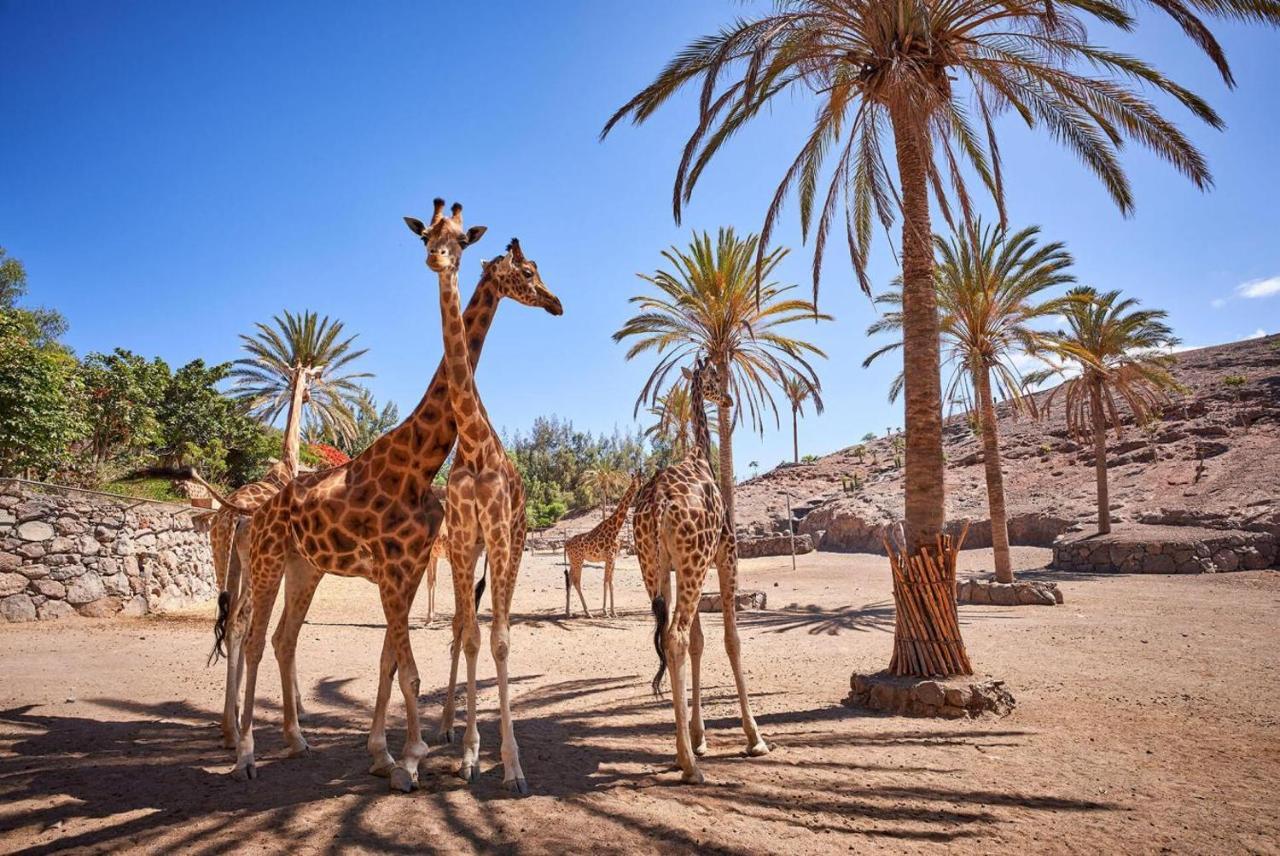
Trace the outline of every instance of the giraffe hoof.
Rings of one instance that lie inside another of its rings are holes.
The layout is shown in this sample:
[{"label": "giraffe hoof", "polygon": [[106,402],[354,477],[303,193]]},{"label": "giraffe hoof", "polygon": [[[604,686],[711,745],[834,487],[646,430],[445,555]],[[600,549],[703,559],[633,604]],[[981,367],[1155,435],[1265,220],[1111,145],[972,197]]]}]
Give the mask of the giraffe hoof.
[{"label": "giraffe hoof", "polygon": [[374,761],[369,769],[369,774],[382,778],[388,778],[395,767],[395,763],[388,755],[388,757]]},{"label": "giraffe hoof", "polygon": [[705,740],[699,740],[692,750],[694,754],[700,757],[706,755],[709,749]]},{"label": "giraffe hoof", "polygon": [[504,782],[504,786],[507,790],[524,796],[529,794],[530,790],[527,781],[524,777],[517,777]]},{"label": "giraffe hoof", "polygon": [[754,745],[748,748],[747,755],[751,757],[758,757],[766,755],[770,753],[772,747],[765,741],[761,739]]},{"label": "giraffe hoof", "polygon": [[312,753],[309,745],[303,740],[297,745],[290,748],[287,754],[287,758],[295,758],[304,757]]},{"label": "giraffe hoof", "polygon": [[253,762],[243,766],[238,766],[234,769],[232,774],[234,779],[244,782],[256,779],[257,775],[256,766]]},{"label": "giraffe hoof", "polygon": [[681,779],[683,783],[688,784],[699,785],[704,783],[704,779],[703,775],[699,769],[695,767],[691,770],[683,771]]},{"label": "giraffe hoof", "polygon": [[403,793],[409,793],[416,789],[417,785],[410,773],[404,767],[396,766],[390,771],[389,780],[389,786],[391,790]]},{"label": "giraffe hoof", "polygon": [[453,729],[451,728],[447,730],[441,730],[436,737],[436,744],[443,746],[452,744],[454,741],[454,736]]},{"label": "giraffe hoof", "polygon": [[224,734],[222,738],[222,748],[227,749],[234,749],[238,746],[239,740],[238,736],[232,735]]},{"label": "giraffe hoof", "polygon": [[478,779],[478,767],[475,765],[463,764],[458,771],[458,777],[469,784],[475,784]]}]

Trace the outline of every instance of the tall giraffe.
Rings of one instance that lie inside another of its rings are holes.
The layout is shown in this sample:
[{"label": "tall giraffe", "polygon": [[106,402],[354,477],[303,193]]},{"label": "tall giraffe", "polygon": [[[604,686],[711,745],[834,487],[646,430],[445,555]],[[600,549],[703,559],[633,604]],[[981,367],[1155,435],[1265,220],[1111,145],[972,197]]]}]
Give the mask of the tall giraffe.
[{"label": "tall giraffe", "polygon": [[[298,723],[294,683],[296,638],[317,584],[324,573],[363,577],[377,583],[388,625],[379,662],[379,687],[368,744],[372,773],[390,777],[393,789],[411,790],[416,782],[418,765],[427,748],[421,737],[417,698],[419,680],[409,641],[408,614],[444,511],[431,491],[431,482],[453,446],[457,430],[448,401],[448,385],[442,361],[417,407],[401,425],[379,439],[353,461],[325,471],[298,477],[260,508],[249,523],[247,555],[251,592],[252,622],[245,645],[245,702],[241,718],[235,775],[243,779],[256,777],[252,728],[256,673],[264,647],[269,608],[283,576],[286,580],[286,603],[273,642],[282,674],[284,727],[291,755],[308,751]],[[477,360],[499,301],[506,296],[530,306],[551,306],[542,294],[494,275],[494,264],[486,267],[463,319],[472,361]],[[403,763],[398,766],[387,750],[385,726],[392,676],[398,671],[408,723]],[[485,227],[473,227],[465,235],[467,245],[479,239]]]},{"label": "tall giraffe", "polygon": [[[681,369],[689,381],[694,423],[694,443],[680,463],[659,471],[638,494],[633,520],[633,535],[644,582],[651,600],[656,626],[654,641],[661,665],[652,683],[656,694],[665,669],[670,666],[676,729],[677,758],[684,783],[702,783],[703,777],[694,756],[706,753],[705,728],[702,714],[700,670],[704,639],[697,607],[708,567],[714,560],[718,570],[726,647],[735,680],[749,756],[767,755],[771,747],[762,739],[752,713],[740,659],[740,644],[736,622],[737,551],[734,533],[727,521],[724,502],[710,467],[710,436],[705,412],[704,397],[726,407],[733,406],[713,363],[698,358],[692,371]],[[690,658],[692,677],[692,720],[686,707],[684,669],[686,652]],[[676,601],[671,601],[671,572],[676,577]]]},{"label": "tall giraffe", "polygon": [[602,613],[616,618],[613,587],[614,566],[619,546],[619,535],[633,500],[641,484],[641,476],[637,473],[632,479],[628,489],[611,515],[587,532],[576,535],[566,541],[564,547],[566,566],[565,575],[566,617],[572,617],[570,583],[577,590],[586,617],[592,617],[584,597],[581,585],[582,568],[585,561],[604,561],[604,599],[602,605]]},{"label": "tall giraffe", "polygon": [[[473,602],[471,595],[478,549],[483,542],[492,578],[490,645],[496,666],[500,708],[504,788],[523,794],[528,793],[511,717],[508,684],[508,658],[510,650],[510,606],[524,546],[526,519],[525,493],[521,477],[504,450],[476,388],[473,368],[468,360],[457,283],[459,241],[463,236],[460,205],[454,204],[451,217],[444,218],[438,210],[429,228],[409,222],[427,246],[426,265],[438,275],[445,365],[449,384],[449,399],[458,428],[458,441],[448,480],[445,509],[449,533],[449,557],[455,592],[451,672],[441,724],[441,733],[451,738],[460,648],[467,658],[467,718],[459,776],[473,783],[478,772],[479,736],[476,720],[476,673],[480,634],[476,613],[480,590]],[[554,305],[548,307],[552,314],[561,315],[560,305],[543,284],[535,263],[525,257],[517,239],[511,240],[506,255],[488,265],[492,275],[544,294]]]}]

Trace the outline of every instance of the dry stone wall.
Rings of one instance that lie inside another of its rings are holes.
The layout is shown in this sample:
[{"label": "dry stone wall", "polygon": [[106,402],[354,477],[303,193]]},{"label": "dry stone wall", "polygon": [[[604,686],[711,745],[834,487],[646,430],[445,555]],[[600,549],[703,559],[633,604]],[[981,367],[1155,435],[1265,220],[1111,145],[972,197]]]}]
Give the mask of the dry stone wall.
[{"label": "dry stone wall", "polygon": [[0,478],[0,620],[11,622],[55,619],[76,614],[93,617],[147,614],[208,599],[217,596],[208,536],[194,530],[190,514],[183,507],[53,488]]},{"label": "dry stone wall", "polygon": [[1058,570],[1095,573],[1143,573],[1166,574],[1211,573],[1266,569],[1280,565],[1280,554],[1275,536],[1268,532],[1217,530],[1195,527],[1163,526],[1129,526],[1105,536],[1085,535],[1060,539],[1053,547],[1052,567]]}]

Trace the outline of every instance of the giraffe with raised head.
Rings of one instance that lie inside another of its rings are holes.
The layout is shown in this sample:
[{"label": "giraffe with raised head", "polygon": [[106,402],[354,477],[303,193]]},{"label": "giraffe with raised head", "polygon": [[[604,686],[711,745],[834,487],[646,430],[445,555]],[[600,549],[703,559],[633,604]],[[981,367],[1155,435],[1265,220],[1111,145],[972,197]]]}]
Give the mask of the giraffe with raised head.
[{"label": "giraffe with raised head", "polygon": [[[470,598],[479,548],[483,545],[490,570],[492,614],[489,645],[496,665],[501,725],[501,751],[504,787],[525,795],[528,791],[512,723],[508,685],[508,659],[510,651],[510,612],[513,592],[523,552],[526,524],[525,492],[521,477],[505,451],[477,391],[473,367],[468,359],[457,284],[459,241],[463,236],[460,205],[454,205],[451,217],[436,216],[429,228],[416,221],[407,221],[427,246],[426,264],[438,276],[446,373],[449,385],[449,401],[457,426],[458,441],[448,478],[445,508],[449,533],[449,557],[455,592],[451,672],[441,724],[442,737],[452,738],[458,661],[463,652],[467,661],[467,717],[459,776],[473,783],[478,772],[480,742],[476,719],[476,674],[480,635],[476,612],[482,587]],[[543,283],[535,263],[525,257],[517,239],[512,239],[504,256],[486,265],[486,274],[542,293],[551,314],[561,315],[561,306]]]},{"label": "giraffe with raised head", "polygon": [[[235,773],[241,779],[256,777],[252,722],[257,669],[264,649],[269,610],[283,577],[286,590],[285,607],[272,641],[282,674],[284,729],[290,755],[308,751],[298,723],[295,654],[298,633],[319,580],[326,573],[362,577],[377,583],[387,623],[379,664],[379,685],[368,743],[374,774],[390,777],[393,789],[408,791],[415,787],[419,762],[428,749],[422,739],[418,705],[419,679],[409,640],[408,615],[444,512],[430,485],[456,440],[456,427],[448,398],[448,383],[442,361],[418,405],[406,420],[347,464],[294,479],[255,513],[248,526],[247,564],[251,593],[251,622],[245,645],[245,701],[241,715]],[[471,361],[477,360],[499,301],[505,296],[527,305],[560,309],[558,302],[523,283],[492,275],[499,269],[487,265],[463,318]],[[407,728],[403,759],[398,766],[386,748],[386,714],[393,676],[397,674],[406,709]],[[479,239],[485,227],[472,227],[455,242],[456,252]]]},{"label": "giraffe with raised head", "polygon": [[[637,555],[656,623],[654,641],[661,664],[652,684],[656,695],[666,668],[670,668],[676,728],[677,758],[685,783],[700,783],[704,780],[695,758],[707,751],[701,704],[701,655],[705,644],[697,608],[708,567],[714,561],[718,570],[726,649],[734,676],[749,755],[758,756],[770,752],[754,720],[741,664],[741,649],[736,622],[737,553],[734,533],[726,518],[724,501],[710,466],[710,437],[703,399],[731,408],[732,401],[724,390],[715,364],[698,358],[692,370],[681,369],[689,382],[693,414],[694,442],[679,463],[661,470],[638,492],[633,519],[633,534]],[[692,683],[692,712],[688,710],[685,694],[685,654],[690,660]],[[672,602],[671,576],[674,572],[676,591]]]},{"label": "giraffe with raised head", "polygon": [[633,477],[627,490],[612,514],[589,531],[574,536],[565,542],[564,551],[566,565],[565,574],[566,618],[572,617],[570,584],[578,593],[586,618],[592,618],[581,585],[582,569],[585,561],[604,562],[604,589],[602,613],[610,617],[616,617],[613,586],[614,566],[619,547],[619,536],[632,502],[641,484],[641,476],[637,473]]}]

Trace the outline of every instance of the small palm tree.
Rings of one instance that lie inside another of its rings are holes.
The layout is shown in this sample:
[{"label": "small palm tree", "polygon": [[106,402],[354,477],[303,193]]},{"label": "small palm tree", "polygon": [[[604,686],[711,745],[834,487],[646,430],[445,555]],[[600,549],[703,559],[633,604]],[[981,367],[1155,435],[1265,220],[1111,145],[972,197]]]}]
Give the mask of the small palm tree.
[{"label": "small palm tree", "polygon": [[645,404],[657,402],[673,369],[701,354],[715,363],[734,406],[718,405],[719,476],[728,522],[733,523],[733,458],[732,433],[736,424],[746,415],[755,430],[762,431],[766,407],[772,410],[776,422],[778,413],[770,388],[789,374],[803,374],[816,387],[818,382],[809,358],[826,355],[812,343],[784,334],[780,328],[799,320],[831,320],[829,315],[819,313],[811,302],[787,296],[795,287],[767,281],[788,251],[780,248],[764,254],[759,270],[764,284],[756,286],[757,235],[738,237],[732,228],[721,228],[714,243],[709,233],[695,233],[687,249],[673,247],[661,253],[673,269],[638,276],[658,289],[658,294],[630,298],[641,310],[613,335],[614,340],[635,339],[625,357],[629,360],[652,350],[660,357],[637,399],[636,411]]},{"label": "small palm tree", "polygon": [[274,327],[257,322],[255,335],[241,335],[245,348],[252,356],[237,360],[231,374],[235,382],[232,395],[246,402],[254,416],[269,424],[274,423],[282,412],[287,412],[283,446],[283,461],[293,473],[298,469],[301,428],[304,414],[330,436],[351,439],[357,431],[352,411],[364,391],[357,381],[372,374],[344,372],[352,363],[366,353],[366,349],[352,350],[353,336],[342,339],[343,323],[307,310],[297,315],[286,310],[283,316],[273,316]]},{"label": "small palm tree", "polygon": [[583,471],[582,476],[591,493],[597,500],[598,507],[601,512],[602,520],[605,515],[606,506],[614,497],[619,496],[629,483],[630,475],[612,463],[602,460],[593,467]]},{"label": "small palm tree", "polygon": [[[678,459],[689,449],[693,412],[688,382],[681,378],[671,385],[666,392],[658,395],[653,405],[647,411],[658,420],[644,430],[642,434],[652,442],[664,444],[669,448],[672,456]],[[714,411],[707,414],[709,432],[718,433],[718,415]]]},{"label": "small palm tree", "polygon": [[[1059,312],[1061,299],[1041,300],[1044,290],[1074,281],[1068,270],[1073,261],[1061,243],[1037,244],[1038,227],[1027,227],[1011,235],[1001,229],[979,226],[976,246],[968,234],[953,236],[950,241],[935,236],[937,259],[935,273],[942,339],[946,353],[943,363],[953,368],[946,399],[966,404],[969,411],[976,414],[982,444],[997,581],[1013,582],[994,393],[1003,395],[1016,412],[1032,408],[1033,399],[1023,395],[1024,381],[1015,361],[1020,354],[1042,352],[1046,346],[1043,334],[1028,325]],[[886,331],[902,331],[900,279],[896,289],[876,298],[877,303],[892,309],[868,328],[868,335]],[[880,356],[901,347],[900,340],[876,350],[864,362],[864,368]],[[890,400],[896,400],[904,383],[900,373],[890,388]]]},{"label": "small palm tree", "polygon": [[1029,385],[1041,382],[1052,374],[1078,373],[1048,393],[1044,405],[1048,411],[1060,393],[1064,400],[1068,430],[1080,439],[1092,437],[1095,453],[1099,534],[1111,532],[1105,433],[1110,425],[1120,435],[1122,428],[1121,401],[1126,405],[1135,421],[1142,423],[1169,400],[1169,393],[1179,387],[1169,370],[1175,359],[1168,349],[1180,342],[1164,322],[1167,313],[1160,310],[1139,310],[1136,299],[1121,299],[1119,290],[1100,293],[1088,286],[1072,289],[1058,311],[1065,318],[1068,329],[1047,335],[1047,344],[1061,361],[1055,368],[1027,376]]},{"label": "small palm tree", "polygon": [[813,408],[816,415],[823,412],[824,406],[821,396],[820,384],[811,383],[808,378],[801,375],[785,375],[781,383],[782,389],[790,405],[793,427],[793,461],[798,464],[800,460],[798,448],[798,418],[803,412],[804,403],[810,399],[813,403]]}]

